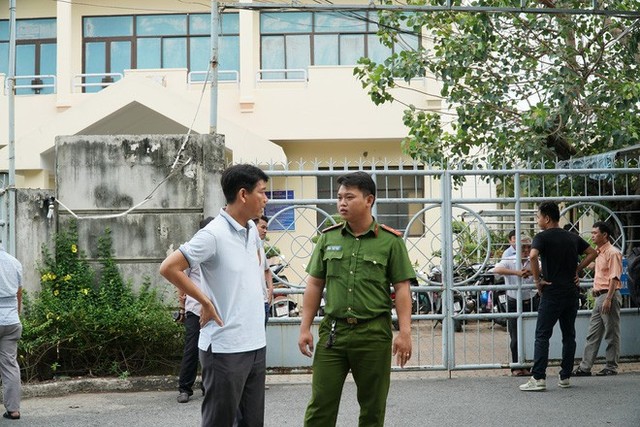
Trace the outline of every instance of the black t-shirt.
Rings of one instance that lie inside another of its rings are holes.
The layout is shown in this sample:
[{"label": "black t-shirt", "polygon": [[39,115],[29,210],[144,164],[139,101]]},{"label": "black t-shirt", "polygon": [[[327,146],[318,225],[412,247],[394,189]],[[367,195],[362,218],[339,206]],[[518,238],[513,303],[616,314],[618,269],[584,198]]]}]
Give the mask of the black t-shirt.
[{"label": "black t-shirt", "polygon": [[539,251],[542,264],[542,278],[551,284],[543,288],[543,293],[547,296],[563,296],[575,294],[577,290],[575,283],[576,268],[579,263],[579,256],[586,251],[589,245],[586,241],[576,234],[560,228],[552,228],[543,231],[536,235],[532,242],[532,247]]}]

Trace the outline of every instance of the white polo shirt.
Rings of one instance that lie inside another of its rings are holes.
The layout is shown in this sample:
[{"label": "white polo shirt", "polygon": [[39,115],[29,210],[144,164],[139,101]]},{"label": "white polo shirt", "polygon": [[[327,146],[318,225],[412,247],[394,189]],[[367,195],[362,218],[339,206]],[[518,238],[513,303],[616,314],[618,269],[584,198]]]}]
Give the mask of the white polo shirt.
[{"label": "white polo shirt", "polygon": [[200,330],[199,348],[206,351],[210,346],[213,353],[236,353],[256,350],[266,346],[264,322],[264,309],[262,289],[264,278],[264,272],[259,255],[260,241],[255,224],[250,220],[246,228],[237,223],[225,210],[221,209],[220,214],[206,226],[195,234],[192,239],[179,248],[191,267],[200,266],[203,290],[211,299],[224,324],[222,328],[212,320]]},{"label": "white polo shirt", "polygon": [[17,295],[18,291],[22,286],[22,265],[17,259],[8,253],[0,245],[0,325],[4,326],[8,325],[12,325],[20,323],[18,308]]},{"label": "white polo shirt", "polygon": [[[507,258],[503,258],[496,266],[512,270],[517,270],[517,264],[515,256]],[[518,276],[512,275],[504,275],[505,284],[508,285],[518,286]],[[524,300],[533,298],[536,294],[536,289],[522,289],[522,299]],[[517,290],[513,289],[514,290],[506,290],[506,295],[514,299],[517,299]],[[530,269],[530,261],[527,259],[523,259],[521,263],[523,269]],[[525,285],[533,284],[533,276],[528,276],[530,277],[522,280],[522,284]]]}]

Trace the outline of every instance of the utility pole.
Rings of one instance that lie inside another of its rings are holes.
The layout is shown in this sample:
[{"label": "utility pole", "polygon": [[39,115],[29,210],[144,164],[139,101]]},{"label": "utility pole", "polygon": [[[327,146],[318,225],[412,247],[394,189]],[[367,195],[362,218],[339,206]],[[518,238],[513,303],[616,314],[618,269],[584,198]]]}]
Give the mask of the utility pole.
[{"label": "utility pole", "polygon": [[10,32],[8,73],[7,78],[8,106],[8,118],[9,180],[7,188],[9,201],[9,205],[7,215],[8,219],[5,225],[8,229],[6,247],[7,252],[15,256],[16,252],[15,226],[16,220],[16,201],[15,182],[16,178],[15,173],[15,72],[16,50],[16,0],[10,0],[10,23],[9,28]]},{"label": "utility pole", "polygon": [[220,15],[218,1],[212,0],[211,5],[211,32],[210,36],[211,44],[211,54],[210,67],[211,79],[210,102],[210,128],[209,133],[213,135],[217,132],[217,121],[218,99],[218,74],[219,42]]}]

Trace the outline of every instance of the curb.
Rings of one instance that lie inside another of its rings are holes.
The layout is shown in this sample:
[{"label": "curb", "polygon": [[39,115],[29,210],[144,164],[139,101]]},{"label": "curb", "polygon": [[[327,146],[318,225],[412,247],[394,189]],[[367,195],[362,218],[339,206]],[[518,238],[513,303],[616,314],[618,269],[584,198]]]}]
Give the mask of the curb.
[{"label": "curb", "polygon": [[41,397],[53,397],[62,396],[74,393],[126,392],[149,391],[169,391],[178,389],[178,376],[148,376],[146,377],[132,377],[124,379],[118,378],[94,378],[60,379],[45,383],[33,384],[24,384],[22,388],[22,399]]}]

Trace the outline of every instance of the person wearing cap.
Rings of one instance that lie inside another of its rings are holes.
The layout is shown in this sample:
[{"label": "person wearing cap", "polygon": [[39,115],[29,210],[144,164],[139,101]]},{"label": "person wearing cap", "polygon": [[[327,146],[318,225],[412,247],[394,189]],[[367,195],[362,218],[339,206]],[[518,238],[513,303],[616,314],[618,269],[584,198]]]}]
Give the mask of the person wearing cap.
[{"label": "person wearing cap", "polygon": [[[521,261],[519,266],[515,254],[504,258],[496,265],[493,271],[496,274],[504,276],[506,285],[510,286],[529,285],[533,285],[533,280],[531,274],[529,255],[531,247],[531,238],[524,236],[520,239],[521,245]],[[522,302],[522,311],[527,312],[536,311],[539,300],[536,289],[510,289],[506,291],[507,303],[507,312],[512,313],[517,312],[518,293],[520,290]],[[513,317],[507,320],[507,326],[510,337],[510,347],[512,358],[512,363],[518,363],[517,318]],[[511,372],[513,376],[530,376],[530,369],[522,369],[512,368]],[[514,244],[517,239],[514,238]]]}]

